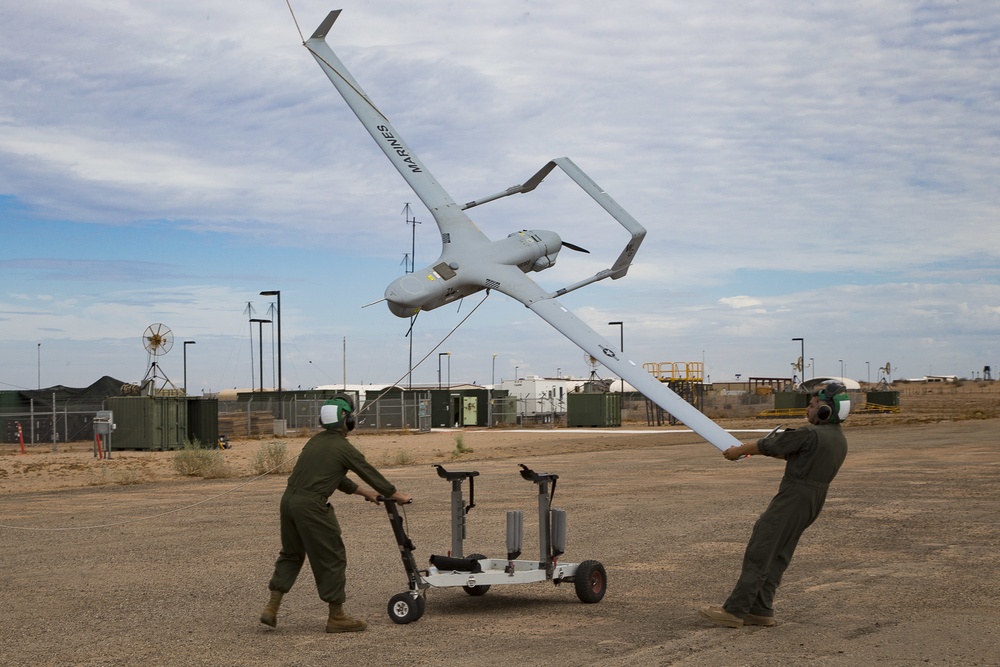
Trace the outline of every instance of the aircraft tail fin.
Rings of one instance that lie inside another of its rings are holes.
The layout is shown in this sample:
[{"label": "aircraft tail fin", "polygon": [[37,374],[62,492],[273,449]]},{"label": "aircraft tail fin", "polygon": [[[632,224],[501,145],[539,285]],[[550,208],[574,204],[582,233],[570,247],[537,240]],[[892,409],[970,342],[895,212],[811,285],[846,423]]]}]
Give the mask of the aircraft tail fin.
[{"label": "aircraft tail fin", "polygon": [[553,160],[566,174],[584,190],[631,234],[631,238],[610,269],[610,276],[614,281],[625,276],[638,249],[646,234],[645,228],[572,161],[566,157]]}]

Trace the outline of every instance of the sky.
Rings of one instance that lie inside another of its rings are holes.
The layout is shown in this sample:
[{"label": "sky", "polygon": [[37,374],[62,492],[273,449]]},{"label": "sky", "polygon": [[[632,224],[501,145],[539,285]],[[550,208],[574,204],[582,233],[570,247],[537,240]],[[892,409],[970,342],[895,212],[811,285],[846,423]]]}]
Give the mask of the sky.
[{"label": "sky", "polygon": [[[153,3],[128,0],[33,1],[0,7],[0,390],[89,385],[104,375],[136,383],[151,373],[142,333],[155,323],[171,330],[173,348],[155,359],[160,375],[193,394],[276,382],[276,324],[250,325],[250,317],[277,320],[275,299],[258,293],[280,289],[282,387],[405,382],[412,348],[414,383],[498,382],[516,376],[587,376],[591,369],[585,354],[514,300],[496,292],[420,314],[413,329],[375,302],[413,258],[418,268],[436,260],[441,244],[432,218],[355,118],[301,42],[333,8],[344,9],[326,41],[456,202],[474,200],[523,182],[553,157],[571,157],[649,232],[626,278],[592,284],[559,300],[638,363],[703,362],[710,381],[792,376],[803,346],[807,377],[830,375],[877,381],[890,363],[890,379],[1000,372],[1000,15],[988,0],[759,2],[642,0],[614,3],[342,1],[291,0],[295,21],[284,0],[208,0]],[[551,229],[592,254],[562,252],[555,267],[531,276],[552,291],[609,268],[628,239],[623,229],[557,169],[537,190],[477,207],[469,215],[490,239],[523,229]]]}]

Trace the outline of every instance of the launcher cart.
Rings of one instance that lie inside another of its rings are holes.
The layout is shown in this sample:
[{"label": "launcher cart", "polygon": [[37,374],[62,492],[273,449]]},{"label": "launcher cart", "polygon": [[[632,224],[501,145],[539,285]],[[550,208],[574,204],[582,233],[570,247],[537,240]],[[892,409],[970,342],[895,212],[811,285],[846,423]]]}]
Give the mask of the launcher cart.
[{"label": "launcher cart", "polygon": [[[506,517],[507,558],[493,559],[480,554],[464,555],[463,547],[468,512],[474,507],[474,478],[480,475],[478,471],[449,471],[440,465],[435,465],[438,475],[451,483],[451,511],[452,545],[448,555],[430,555],[428,569],[419,569],[414,555],[415,547],[406,532],[403,518],[396,503],[383,498],[408,579],[408,590],[393,596],[388,602],[388,616],[396,624],[405,624],[418,620],[425,610],[427,588],[461,587],[471,596],[483,596],[492,585],[521,584],[549,581],[556,585],[572,581],[578,598],[585,603],[597,603],[604,597],[608,580],[604,566],[599,561],[587,560],[580,563],[562,563],[557,559],[564,553],[566,540],[566,511],[551,507],[558,475],[534,471],[520,463],[520,476],[538,486],[539,560],[517,560],[521,553],[523,526],[523,515],[520,510],[508,511]],[[465,504],[463,485],[467,479],[469,486],[469,504]]]}]

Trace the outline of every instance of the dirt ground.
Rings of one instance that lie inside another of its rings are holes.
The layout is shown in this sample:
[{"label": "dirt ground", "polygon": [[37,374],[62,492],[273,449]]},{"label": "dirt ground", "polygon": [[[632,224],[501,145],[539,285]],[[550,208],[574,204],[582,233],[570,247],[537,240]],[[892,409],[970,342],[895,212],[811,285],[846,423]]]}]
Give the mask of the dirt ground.
[{"label": "dirt ground", "polygon": [[[760,456],[733,463],[683,428],[444,432],[358,436],[353,439],[393,482],[416,499],[405,511],[419,562],[450,547],[450,487],[429,464],[477,470],[475,508],[469,512],[466,552],[504,557],[506,510],[524,509],[524,558],[537,554],[536,487],[518,476],[517,463],[560,475],[553,504],[568,513],[568,545],[563,561],[601,560],[608,572],[608,594],[599,604],[581,604],[570,585],[495,586],[483,597],[470,597],[460,589],[431,589],[423,619],[397,626],[386,615],[387,600],[405,589],[405,576],[384,509],[340,494],[333,499],[349,551],[348,611],[369,621],[367,633],[325,635],[325,605],[318,599],[308,567],[283,603],[276,630],[257,622],[278,545],[277,510],[286,475],[253,476],[251,461],[265,442],[239,442],[223,453],[230,476],[212,480],[179,475],[171,452],[116,452],[111,461],[96,461],[85,444],[52,454],[47,446],[0,455],[0,572],[5,620],[0,665],[388,665],[870,665],[1000,665],[1000,419],[962,418],[995,414],[996,401],[948,414],[859,416],[846,425],[851,451],[818,522],[806,532],[778,594],[776,627],[733,630],[711,626],[696,615],[698,605],[722,603],[735,580],[749,530],[777,487],[783,463]],[[725,426],[747,429],[736,436],[752,440],[775,424],[750,422]],[[304,440],[284,440],[292,456]]]}]

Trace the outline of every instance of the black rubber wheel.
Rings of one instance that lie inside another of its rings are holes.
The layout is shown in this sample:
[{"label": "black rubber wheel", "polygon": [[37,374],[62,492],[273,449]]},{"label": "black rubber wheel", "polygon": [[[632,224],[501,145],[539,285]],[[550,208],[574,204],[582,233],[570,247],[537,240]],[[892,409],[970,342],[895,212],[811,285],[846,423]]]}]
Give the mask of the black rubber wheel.
[{"label": "black rubber wheel", "polygon": [[[471,596],[480,596],[485,595],[490,588],[490,585],[477,585],[473,586],[463,586],[464,591]],[[469,558],[477,560],[485,559],[487,557],[482,554],[473,554],[468,557]]]},{"label": "black rubber wheel", "polygon": [[406,624],[418,620],[423,614],[426,602],[422,595],[415,596],[410,592],[404,592],[393,596],[388,603],[387,609],[390,619],[397,624]]},{"label": "black rubber wheel", "polygon": [[602,600],[607,590],[607,575],[604,567],[599,561],[588,560],[579,564],[574,577],[574,584],[576,593],[581,602],[588,603],[596,603]]}]

